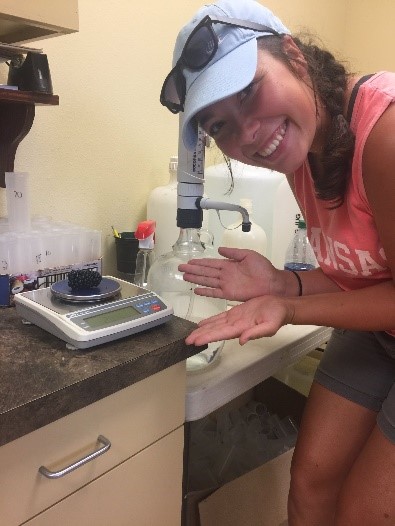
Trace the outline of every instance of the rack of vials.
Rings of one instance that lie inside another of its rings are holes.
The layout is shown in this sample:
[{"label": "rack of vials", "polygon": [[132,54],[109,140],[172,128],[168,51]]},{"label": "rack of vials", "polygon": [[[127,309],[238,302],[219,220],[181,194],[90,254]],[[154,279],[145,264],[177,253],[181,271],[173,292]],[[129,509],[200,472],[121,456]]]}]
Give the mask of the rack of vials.
[{"label": "rack of vials", "polygon": [[28,183],[28,173],[6,173],[7,217],[0,218],[0,274],[19,274],[90,262],[100,259],[101,255],[101,232],[68,222],[54,220],[44,217],[31,218]]}]

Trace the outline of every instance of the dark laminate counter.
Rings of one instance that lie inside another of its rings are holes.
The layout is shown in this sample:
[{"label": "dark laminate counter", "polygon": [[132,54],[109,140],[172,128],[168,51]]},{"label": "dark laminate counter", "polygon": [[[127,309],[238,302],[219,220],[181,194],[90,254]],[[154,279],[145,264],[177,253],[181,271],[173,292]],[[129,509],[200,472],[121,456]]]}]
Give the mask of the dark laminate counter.
[{"label": "dark laminate counter", "polygon": [[173,316],[169,322],[141,333],[86,350],[68,350],[64,342],[35,326],[23,324],[13,307],[0,309],[0,445],[7,443],[150,376],[195,354],[202,349],[185,345],[184,340],[194,327],[193,323]]}]

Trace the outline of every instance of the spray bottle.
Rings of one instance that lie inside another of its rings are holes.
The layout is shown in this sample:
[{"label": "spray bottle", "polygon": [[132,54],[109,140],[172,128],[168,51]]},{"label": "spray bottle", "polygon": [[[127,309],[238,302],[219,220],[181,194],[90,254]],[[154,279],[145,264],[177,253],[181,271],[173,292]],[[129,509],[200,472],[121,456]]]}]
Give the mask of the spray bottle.
[{"label": "spray bottle", "polygon": [[137,254],[136,261],[135,276],[134,283],[141,287],[147,287],[147,276],[153,262],[153,253],[156,222],[152,220],[141,221],[138,226],[135,232],[135,236],[139,241],[139,250]]}]

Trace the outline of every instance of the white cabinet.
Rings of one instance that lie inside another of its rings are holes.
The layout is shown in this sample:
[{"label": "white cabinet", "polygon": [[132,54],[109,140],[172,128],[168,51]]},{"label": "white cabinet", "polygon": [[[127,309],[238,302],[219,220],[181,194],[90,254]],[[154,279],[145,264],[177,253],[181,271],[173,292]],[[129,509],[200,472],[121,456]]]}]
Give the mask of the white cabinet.
[{"label": "white cabinet", "polygon": [[175,526],[180,524],[181,516],[181,488],[180,483],[182,476],[182,451],[184,436],[182,427],[162,439],[70,496],[26,523],[26,526],[52,526],[56,525],[79,526],[133,526]]},{"label": "white cabinet", "polygon": [[[5,445],[0,448],[0,498],[1,522],[9,526],[16,526],[29,519],[32,526],[45,525],[70,526],[79,524],[101,526],[131,524],[158,526],[165,524],[178,525],[181,519],[183,443],[183,425],[185,413],[185,362],[181,362],[148,378]],[[110,449],[100,456],[60,478],[48,479],[38,471],[41,465],[52,471],[57,471],[73,463],[99,447],[96,440],[101,434],[112,443]],[[118,515],[120,520],[108,520]]]},{"label": "white cabinet", "polygon": [[21,43],[74,32],[78,31],[78,0],[0,0],[0,42],[9,43]]}]

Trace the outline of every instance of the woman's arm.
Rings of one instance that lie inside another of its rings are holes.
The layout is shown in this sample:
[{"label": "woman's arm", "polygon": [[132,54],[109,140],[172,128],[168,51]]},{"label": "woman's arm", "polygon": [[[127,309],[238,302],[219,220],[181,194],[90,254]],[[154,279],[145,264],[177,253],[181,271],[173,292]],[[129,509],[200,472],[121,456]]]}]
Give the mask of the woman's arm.
[{"label": "woman's arm", "polygon": [[[198,285],[195,289],[196,294],[210,297],[223,298],[230,300],[245,301],[263,295],[288,296],[297,296],[299,292],[298,280],[292,272],[276,269],[267,258],[251,250],[220,247],[219,252],[224,259],[205,258],[192,260],[179,266],[179,270],[184,273],[183,279]],[[304,295],[315,294],[319,292],[331,292],[338,291],[339,287],[327,277],[323,273],[320,269],[298,273],[301,278]]]},{"label": "woman's arm", "polygon": [[292,314],[287,323],[298,325],[303,324],[309,324],[369,331],[381,331],[395,329],[395,287],[392,280],[358,290],[328,294],[321,294],[292,299],[288,299],[288,308]]}]

